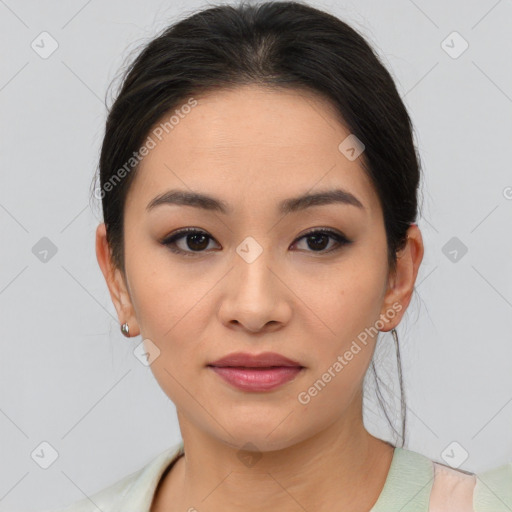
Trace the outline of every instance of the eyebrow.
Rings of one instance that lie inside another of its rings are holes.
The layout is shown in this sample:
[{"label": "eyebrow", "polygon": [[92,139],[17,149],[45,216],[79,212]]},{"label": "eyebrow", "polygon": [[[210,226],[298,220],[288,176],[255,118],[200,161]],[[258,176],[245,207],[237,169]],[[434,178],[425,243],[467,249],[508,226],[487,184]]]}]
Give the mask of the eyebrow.
[{"label": "eyebrow", "polygon": [[[323,191],[312,194],[307,194],[284,200],[278,205],[278,211],[282,214],[286,214],[301,211],[314,206],[336,204],[351,205],[364,210],[365,208],[358,198],[348,191],[341,188]],[[160,205],[171,204],[200,208],[209,211],[214,211],[225,214],[229,214],[234,210],[223,200],[210,196],[204,194],[175,189],[177,190],[170,190],[153,198],[147,206],[145,210],[150,211]]]}]

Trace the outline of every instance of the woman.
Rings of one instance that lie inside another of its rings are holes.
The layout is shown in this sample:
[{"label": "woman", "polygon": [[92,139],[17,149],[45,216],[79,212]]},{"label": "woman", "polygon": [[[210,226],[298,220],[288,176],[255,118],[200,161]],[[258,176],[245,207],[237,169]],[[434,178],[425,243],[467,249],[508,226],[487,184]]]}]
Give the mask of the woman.
[{"label": "woman", "polygon": [[147,45],[126,72],[121,89],[109,113],[100,159],[100,188],[94,193],[102,199],[104,222],[97,227],[96,252],[125,336],[141,336],[145,346],[140,355],[150,366],[160,386],[176,406],[183,441],[162,453],[141,469],[95,495],[72,505],[67,511],[293,511],[349,510],[353,512],[423,511],[498,512],[512,509],[512,463],[481,475],[464,472],[404,448],[405,414],[401,447],[369,434],[362,420],[363,385],[380,332],[391,332],[399,357],[397,328],[409,304],[424,250],[417,219],[417,196],[420,174],[410,119],[390,76],[366,41],[344,22],[317,9],[293,1],[207,8],[173,25]]}]

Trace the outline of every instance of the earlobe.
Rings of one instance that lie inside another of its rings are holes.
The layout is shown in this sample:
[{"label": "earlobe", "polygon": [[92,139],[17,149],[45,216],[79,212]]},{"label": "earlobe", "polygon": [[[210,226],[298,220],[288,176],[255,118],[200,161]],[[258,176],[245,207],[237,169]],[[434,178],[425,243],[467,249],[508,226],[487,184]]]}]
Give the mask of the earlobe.
[{"label": "earlobe", "polygon": [[[386,324],[386,328],[381,330],[385,332],[394,328],[399,324],[410,302],[414,288],[420,264],[423,258],[424,248],[421,233],[416,224],[411,224],[407,233],[407,241],[406,245],[397,256],[396,271],[390,279],[391,283],[386,294],[381,312],[381,316],[390,316],[385,314],[393,308],[393,319]],[[399,303],[400,309],[396,308]]]},{"label": "earlobe", "polygon": [[138,329],[129,294],[123,277],[120,270],[113,265],[111,257],[111,251],[106,238],[106,228],[104,222],[98,225],[96,232],[96,252],[97,260],[106,282],[113,303],[117,312],[120,325],[128,322],[130,326],[130,335],[138,335]]}]

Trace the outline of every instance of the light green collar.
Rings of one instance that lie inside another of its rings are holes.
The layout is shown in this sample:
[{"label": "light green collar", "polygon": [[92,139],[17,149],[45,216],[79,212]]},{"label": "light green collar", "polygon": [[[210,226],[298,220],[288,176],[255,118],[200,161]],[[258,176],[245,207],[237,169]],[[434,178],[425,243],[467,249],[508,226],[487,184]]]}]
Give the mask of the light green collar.
[{"label": "light green collar", "polygon": [[431,491],[434,478],[434,469],[433,462],[425,456],[416,452],[403,448],[395,447],[394,453],[388,475],[379,498],[370,512],[387,512],[391,511],[410,512],[428,512]]}]

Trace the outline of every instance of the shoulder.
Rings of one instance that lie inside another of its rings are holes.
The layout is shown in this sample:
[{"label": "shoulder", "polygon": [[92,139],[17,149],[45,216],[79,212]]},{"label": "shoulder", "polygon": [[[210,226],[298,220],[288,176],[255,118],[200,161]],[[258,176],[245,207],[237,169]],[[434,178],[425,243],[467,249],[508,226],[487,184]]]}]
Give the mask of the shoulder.
[{"label": "shoulder", "polygon": [[122,478],[122,479],[91,495],[76,501],[64,508],[52,512],[95,512],[99,510],[106,512],[111,512],[118,509],[119,503],[126,494],[129,489],[133,487],[135,483],[139,478],[143,469],[137,471]]},{"label": "shoulder", "polygon": [[152,459],[140,469],[130,474],[101,490],[91,495],[74,502],[64,508],[48,512],[96,512],[100,510],[104,512],[126,512],[131,511],[144,512],[149,511],[155,489],[165,469],[183,453],[183,442],[182,441],[167,449]]},{"label": "shoulder", "polygon": [[512,512],[512,463],[501,466],[485,472],[474,473],[455,468],[435,461],[431,461],[433,466],[433,479],[430,496],[428,512],[450,512],[455,510],[459,512]]},{"label": "shoulder", "polygon": [[512,463],[501,466],[491,470],[479,473],[468,472],[433,460],[423,454],[404,448],[396,447],[395,453],[384,489],[372,512],[387,512],[391,510],[420,510],[428,512],[512,512]]},{"label": "shoulder", "polygon": [[512,463],[509,463],[477,474],[477,479],[474,494],[474,500],[475,512],[508,512],[512,511]]}]

